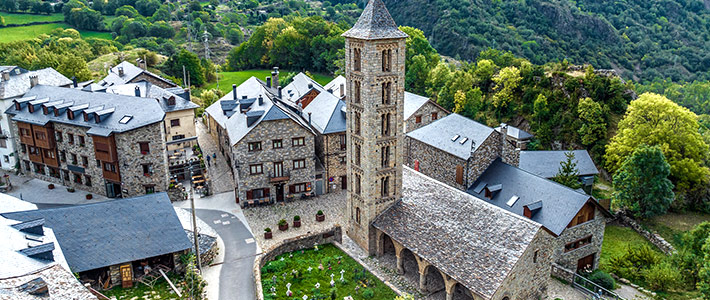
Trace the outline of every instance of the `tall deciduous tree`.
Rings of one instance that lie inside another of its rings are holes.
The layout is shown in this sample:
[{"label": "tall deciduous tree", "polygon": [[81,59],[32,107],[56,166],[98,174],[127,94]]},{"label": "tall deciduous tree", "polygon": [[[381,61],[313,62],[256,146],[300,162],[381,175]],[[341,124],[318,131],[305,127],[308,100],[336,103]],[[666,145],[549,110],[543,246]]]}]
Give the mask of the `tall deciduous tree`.
[{"label": "tall deciduous tree", "polygon": [[598,140],[603,140],[606,134],[606,128],[607,126],[604,120],[604,114],[601,105],[590,98],[584,98],[579,101],[577,110],[582,124],[578,132],[580,136],[582,144],[586,146],[594,145]]},{"label": "tall deciduous tree", "polygon": [[492,78],[496,85],[496,93],[493,97],[493,105],[500,110],[502,108],[506,107],[513,99],[522,78],[520,74],[520,70],[516,67],[507,67],[500,70],[501,71]]},{"label": "tall deciduous tree", "polygon": [[613,208],[627,210],[636,217],[646,218],[658,215],[664,214],[674,199],[673,185],[668,178],[670,174],[670,166],[666,161],[660,147],[656,146],[641,145],[628,157],[614,177],[613,183],[615,191],[612,198]]},{"label": "tall deciduous tree", "polygon": [[620,169],[625,160],[638,146],[643,144],[659,146],[670,166],[670,178],[680,190],[686,190],[706,183],[710,172],[704,164],[707,157],[708,147],[699,133],[698,117],[687,109],[679,106],[661,95],[646,93],[631,102],[625,115],[618,125],[618,132],[608,145],[606,153],[607,169],[613,173]]},{"label": "tall deciduous tree", "polygon": [[170,75],[178,78],[182,78],[182,67],[184,66],[186,71],[189,72],[190,85],[195,86],[201,86],[206,82],[205,77],[205,69],[202,65],[198,56],[195,54],[183,48],[182,50],[169,58],[164,65],[163,71]]},{"label": "tall deciduous tree", "polygon": [[573,189],[577,189],[581,187],[579,180],[579,171],[577,167],[577,162],[575,157],[574,152],[570,151],[565,153],[566,159],[565,161],[560,162],[560,166],[558,170],[558,174],[551,179],[554,181],[569,187]]}]

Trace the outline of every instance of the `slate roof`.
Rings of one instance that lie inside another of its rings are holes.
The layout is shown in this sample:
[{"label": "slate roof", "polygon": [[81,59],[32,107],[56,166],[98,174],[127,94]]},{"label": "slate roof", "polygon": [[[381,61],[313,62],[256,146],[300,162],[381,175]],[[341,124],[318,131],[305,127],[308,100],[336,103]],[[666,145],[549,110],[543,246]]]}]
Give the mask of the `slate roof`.
[{"label": "slate roof", "polygon": [[[588,201],[597,202],[590,196],[579,192],[553,181],[535,175],[510,165],[503,163],[498,157],[468,189],[468,193],[500,208],[522,216],[525,205],[529,205],[541,201],[542,208],[532,215],[532,220],[539,223],[556,235],[560,235],[578,212]],[[485,192],[483,188],[486,186],[490,187],[495,185],[501,185],[500,190],[493,193],[492,199],[485,198]],[[514,196],[520,197],[511,207],[506,203]]]},{"label": "slate roof", "polygon": [[404,104],[404,119],[407,120],[418,110],[425,104],[430,100],[426,97],[422,96],[412,93],[405,91]]},{"label": "slate roof", "polygon": [[308,120],[308,113],[311,113],[311,126],[321,134],[327,134],[347,131],[346,130],[346,117],[343,109],[346,105],[345,102],[332,94],[325,92],[327,93],[321,93],[313,99],[309,105],[303,110],[302,117],[306,120]]},{"label": "slate roof", "polygon": [[4,72],[6,71],[10,73],[10,79],[7,81],[0,79],[0,99],[6,99],[21,96],[31,89],[30,76],[38,76],[38,83],[41,85],[69,87],[73,82],[52,68],[47,68],[34,71],[28,71],[22,68],[14,66],[0,66],[0,72]]},{"label": "slate roof", "polygon": [[[24,273],[19,276],[7,278],[0,278],[0,299],[25,300],[96,300],[97,298],[75,278],[72,273],[57,264],[51,264],[43,268]],[[49,291],[49,295],[36,295],[30,294],[28,290],[22,288],[24,285],[40,277],[46,284]]]},{"label": "slate roof", "polygon": [[385,211],[374,220],[373,226],[379,229],[475,293],[486,299],[490,298],[499,288],[541,228],[540,224],[498,208],[472,196],[426,176],[407,167],[403,167],[402,199]]},{"label": "slate roof", "polygon": [[[89,92],[71,88],[66,88],[38,85],[27,92],[23,98],[14,100],[20,102],[33,97],[37,99],[48,99],[48,103],[61,103],[63,113],[56,117],[54,113],[44,114],[41,108],[37,109],[31,114],[28,109],[26,103],[19,112],[13,104],[5,113],[11,115],[13,120],[40,125],[44,125],[50,122],[55,122],[91,128],[86,132],[91,135],[108,136],[114,132],[125,132],[162,121],[165,115],[159,104],[154,101],[147,101],[143,98],[119,95],[107,93]],[[84,106],[85,112],[110,113],[101,117],[101,123],[96,123],[92,117],[88,122],[77,112],[73,121],[68,118],[66,110],[82,105],[88,105],[88,109]],[[125,124],[118,123],[125,116],[132,116],[131,120]]]},{"label": "slate roof", "polygon": [[[315,134],[308,125],[306,121],[298,115],[297,108],[277,99],[273,89],[267,88],[264,82],[259,80],[255,77],[251,77],[236,88],[236,98],[233,91],[227,94],[218,101],[209,106],[206,111],[222,128],[226,128],[231,145],[234,145],[240,141],[254,128],[261,122],[266,121],[290,119],[314,134]],[[247,112],[254,116],[253,122],[248,122],[248,117]],[[258,98],[262,96],[262,101],[260,104]]]},{"label": "slate roof", "polygon": [[[110,69],[108,75],[98,83],[103,86],[108,86],[119,85],[128,83],[140,75],[144,73],[168,84],[172,86],[176,86],[178,85],[168,79],[162,77],[156,74],[138,67],[127,61],[124,61]],[[124,75],[119,77],[119,68],[123,68]]]},{"label": "slate roof", "polygon": [[[331,93],[337,97],[341,99],[345,98],[347,94],[347,83],[345,78],[341,75],[339,75],[324,86],[325,91],[330,90],[331,90]],[[342,91],[341,90],[341,84],[342,86]]]},{"label": "slate roof", "polygon": [[[129,96],[136,96],[136,87],[139,88],[140,97],[154,99],[159,103],[164,112],[171,112],[192,109],[198,108],[198,105],[178,95],[158,86],[154,85],[147,81],[139,81],[141,82],[112,86],[108,87],[106,90],[107,93],[119,94]],[[175,97],[175,105],[168,105],[168,99],[171,97]]]},{"label": "slate roof", "polygon": [[8,213],[2,214],[3,217],[19,221],[26,221],[38,218],[45,218],[46,226],[53,229],[72,272],[81,272],[189,249],[191,245],[166,193],[156,193],[131,198],[88,204],[49,209]]},{"label": "slate roof", "polygon": [[370,0],[358,20],[352,28],[342,34],[342,36],[352,38],[368,40],[407,38],[407,34],[399,30],[396,24],[389,13],[382,0]]},{"label": "slate roof", "polygon": [[[527,140],[533,137],[533,135],[523,130],[513,126],[509,125],[508,126],[507,131],[507,135],[512,138],[522,141]],[[501,127],[499,126],[494,129],[498,132],[500,132]]]},{"label": "slate roof", "polygon": [[[303,95],[307,94],[311,89],[315,89],[320,92],[325,91],[325,90],[319,83],[304,74],[304,73],[300,72],[294,76],[292,80],[289,84],[282,88],[282,99],[290,101],[295,102],[300,99]],[[311,87],[308,87],[310,83]]]},{"label": "slate roof", "polygon": [[[560,163],[566,161],[565,153],[570,152],[571,151],[521,151],[520,153],[519,168],[541,177],[547,178],[551,178],[557,175],[560,167]],[[599,174],[599,172],[594,163],[587,150],[571,150],[574,154],[580,176],[589,176]]]},{"label": "slate roof", "polygon": [[[453,113],[446,116],[418,129],[408,133],[407,136],[413,139],[417,140],[460,158],[465,160],[469,158],[471,154],[471,142],[475,140],[475,150],[495,131],[492,128],[457,114]],[[457,134],[459,137],[452,141]],[[460,141],[464,141],[463,145]]]}]

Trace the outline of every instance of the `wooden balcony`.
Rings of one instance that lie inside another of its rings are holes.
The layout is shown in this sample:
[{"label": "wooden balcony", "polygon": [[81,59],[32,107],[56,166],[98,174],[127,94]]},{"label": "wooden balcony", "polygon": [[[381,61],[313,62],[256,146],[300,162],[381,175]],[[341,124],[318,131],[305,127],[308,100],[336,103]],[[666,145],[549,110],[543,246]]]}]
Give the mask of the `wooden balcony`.
[{"label": "wooden balcony", "polygon": [[116,182],[121,182],[119,167],[117,162],[112,163],[104,162],[103,161],[102,166],[103,177],[108,180]]},{"label": "wooden balcony", "polygon": [[47,149],[54,149],[56,145],[55,144],[55,134],[51,124],[45,127],[36,125],[32,125],[32,131],[34,138],[35,146],[40,148]]},{"label": "wooden balcony", "polygon": [[35,144],[33,135],[32,130],[32,125],[27,123],[19,122],[17,122],[18,130],[18,134],[20,138],[20,142],[23,144],[30,146],[34,146]]},{"label": "wooden balcony", "polygon": [[28,149],[27,153],[30,160],[30,161],[38,163],[44,163],[41,151],[43,150],[39,148],[35,148],[34,153],[28,148]]},{"label": "wooden balcony", "polygon": [[113,135],[108,137],[92,136],[94,144],[95,152],[95,158],[102,161],[107,162],[116,162],[118,161],[116,145],[115,139]]},{"label": "wooden balcony", "polygon": [[40,149],[38,150],[42,151],[43,156],[43,160],[46,165],[59,168],[59,160],[57,154],[56,149]]}]

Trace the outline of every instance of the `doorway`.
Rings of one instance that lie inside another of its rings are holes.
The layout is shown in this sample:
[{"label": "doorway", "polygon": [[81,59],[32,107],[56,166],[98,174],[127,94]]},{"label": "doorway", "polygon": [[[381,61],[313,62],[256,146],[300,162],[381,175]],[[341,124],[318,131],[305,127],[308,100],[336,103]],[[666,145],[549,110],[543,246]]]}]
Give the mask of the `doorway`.
[{"label": "doorway", "polygon": [[587,269],[592,270],[594,266],[595,256],[595,254],[591,254],[578,260],[577,271],[578,272],[582,270]]},{"label": "doorway", "polygon": [[284,200],[284,184],[278,184],[275,186],[276,194],[276,201],[279,202],[283,202]]},{"label": "doorway", "polygon": [[344,175],[342,176],[341,177],[341,189],[346,190],[347,190],[347,177],[348,176]]},{"label": "doorway", "polygon": [[121,184],[117,183],[106,181],[105,185],[106,187],[106,193],[108,198],[121,198]]}]

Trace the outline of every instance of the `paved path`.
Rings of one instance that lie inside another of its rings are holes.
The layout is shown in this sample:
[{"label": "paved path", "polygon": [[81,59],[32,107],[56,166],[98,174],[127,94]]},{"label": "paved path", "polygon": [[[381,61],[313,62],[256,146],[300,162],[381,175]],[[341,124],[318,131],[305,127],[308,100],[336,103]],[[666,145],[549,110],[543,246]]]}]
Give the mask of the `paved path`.
[{"label": "paved path", "polygon": [[220,236],[224,244],[224,261],[217,261],[212,265],[221,265],[221,270],[219,276],[219,300],[248,300],[255,299],[254,290],[254,285],[252,269],[256,253],[256,244],[248,228],[235,215],[218,210],[197,209],[197,216],[201,219],[209,224]]},{"label": "paved path", "polygon": [[72,205],[94,203],[113,199],[108,198],[97,194],[92,194],[93,198],[87,201],[86,196],[89,192],[83,190],[77,189],[73,192],[68,192],[66,187],[60,184],[54,183],[55,188],[51,190],[48,187],[50,182],[21,175],[18,176],[11,172],[3,171],[0,174],[8,174],[13,187],[7,194],[21,199],[45,208],[61,205]]},{"label": "paved path", "polygon": [[208,168],[208,175],[212,182],[213,195],[214,194],[233,191],[235,186],[230,168],[222,154],[219,151],[215,141],[207,130],[206,126],[199,120],[196,125],[198,141],[204,155],[209,155],[216,154],[216,159],[211,159]]}]

